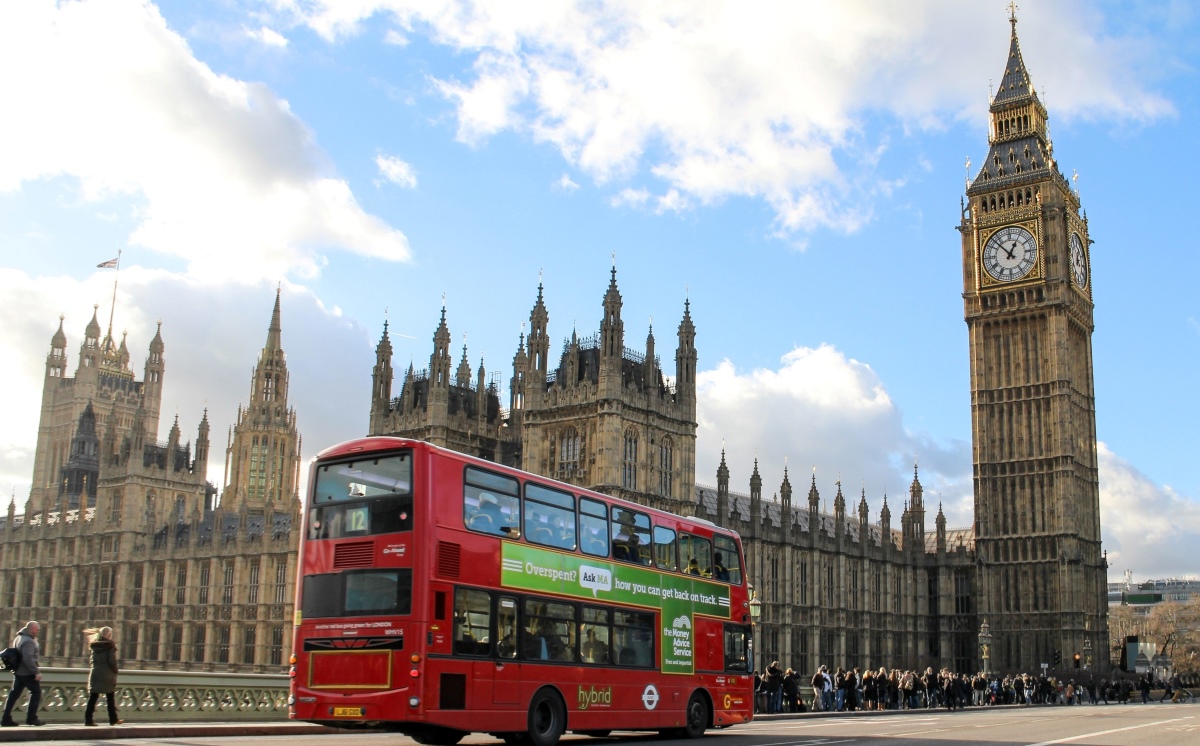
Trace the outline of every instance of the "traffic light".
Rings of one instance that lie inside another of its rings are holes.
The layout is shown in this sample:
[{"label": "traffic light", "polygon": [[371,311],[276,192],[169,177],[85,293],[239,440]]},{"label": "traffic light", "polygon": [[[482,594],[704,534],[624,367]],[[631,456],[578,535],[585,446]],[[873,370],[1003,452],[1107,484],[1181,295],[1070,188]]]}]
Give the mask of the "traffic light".
[{"label": "traffic light", "polygon": [[1053,653],[1053,664],[1056,668],[1061,664],[1061,652],[1056,649]]},{"label": "traffic light", "polygon": [[1079,669],[1081,664],[1081,655],[1078,653],[1074,653],[1074,668]]}]

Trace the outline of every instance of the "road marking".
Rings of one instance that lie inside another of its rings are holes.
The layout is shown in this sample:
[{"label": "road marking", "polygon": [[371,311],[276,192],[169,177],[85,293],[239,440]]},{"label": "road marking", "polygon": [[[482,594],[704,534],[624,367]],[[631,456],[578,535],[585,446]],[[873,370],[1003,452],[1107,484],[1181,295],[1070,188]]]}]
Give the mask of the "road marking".
[{"label": "road marking", "polygon": [[1054,740],[1030,744],[1030,746],[1051,746],[1054,744],[1066,743],[1086,738],[1104,735],[1159,725],[1191,719],[1191,715],[1189,717],[1160,721],[1091,733],[1078,735]]}]

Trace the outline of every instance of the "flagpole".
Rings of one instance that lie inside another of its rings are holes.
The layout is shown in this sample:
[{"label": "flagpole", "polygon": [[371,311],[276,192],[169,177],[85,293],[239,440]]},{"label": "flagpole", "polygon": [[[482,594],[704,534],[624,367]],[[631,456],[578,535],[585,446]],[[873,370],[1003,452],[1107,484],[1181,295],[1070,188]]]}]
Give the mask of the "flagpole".
[{"label": "flagpole", "polygon": [[122,250],[118,250],[118,256],[116,260],[116,274],[114,278],[114,288],[112,302],[110,309],[110,318],[108,326],[108,336],[111,341],[112,339],[112,326],[115,309],[115,303],[117,292],[117,287],[119,278],[120,258]]}]

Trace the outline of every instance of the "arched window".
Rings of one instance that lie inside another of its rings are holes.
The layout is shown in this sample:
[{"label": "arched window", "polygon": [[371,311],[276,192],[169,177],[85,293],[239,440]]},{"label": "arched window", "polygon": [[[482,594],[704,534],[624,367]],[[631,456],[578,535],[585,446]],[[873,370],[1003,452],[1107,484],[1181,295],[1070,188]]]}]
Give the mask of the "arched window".
[{"label": "arched window", "polygon": [[580,438],[575,428],[569,426],[561,435],[559,441],[559,471],[569,473],[575,472],[578,466],[580,447]]},{"label": "arched window", "polygon": [[622,487],[631,490],[637,490],[638,435],[636,430],[631,428],[625,431],[623,442],[622,471]]},{"label": "arched window", "polygon": [[658,485],[658,495],[668,498],[672,496],[673,478],[673,441],[667,436],[660,441],[658,470],[659,474]]}]

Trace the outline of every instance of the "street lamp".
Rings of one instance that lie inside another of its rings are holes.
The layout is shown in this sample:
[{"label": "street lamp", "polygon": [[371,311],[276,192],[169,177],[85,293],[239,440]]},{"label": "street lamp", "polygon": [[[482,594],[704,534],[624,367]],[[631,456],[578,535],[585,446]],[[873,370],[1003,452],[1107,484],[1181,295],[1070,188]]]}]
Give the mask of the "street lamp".
[{"label": "street lamp", "polygon": [[981,648],[982,670],[985,676],[990,674],[990,663],[989,652],[993,637],[990,633],[990,627],[985,619],[982,623],[980,629],[978,636],[979,644]]},{"label": "street lamp", "polygon": [[760,600],[758,599],[756,591],[755,592],[751,586],[751,592],[752,596],[749,602],[749,611],[752,624],[756,624],[761,616],[761,609],[762,605]]},{"label": "street lamp", "polygon": [[1091,659],[1092,644],[1089,637],[1085,637],[1083,642],[1084,662],[1083,666],[1084,670],[1090,669]]},{"label": "street lamp", "polygon": [[761,615],[761,601],[759,600],[752,584],[748,585],[751,595],[748,605],[752,628],[752,657],[751,662],[754,671],[758,671],[758,665],[757,656],[758,654],[758,647],[756,638],[757,634],[753,628],[757,623]]}]

